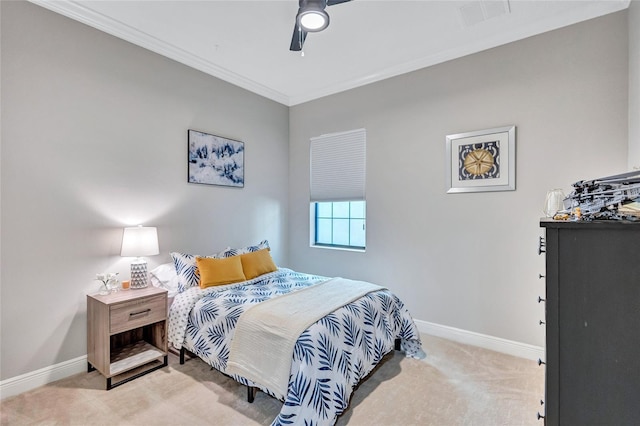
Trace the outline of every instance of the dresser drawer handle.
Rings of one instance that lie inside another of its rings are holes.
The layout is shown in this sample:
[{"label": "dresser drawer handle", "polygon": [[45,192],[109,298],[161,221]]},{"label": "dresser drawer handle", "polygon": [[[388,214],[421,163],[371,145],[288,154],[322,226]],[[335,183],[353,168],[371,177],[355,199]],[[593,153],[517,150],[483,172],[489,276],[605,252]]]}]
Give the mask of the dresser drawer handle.
[{"label": "dresser drawer handle", "polygon": [[541,254],[546,252],[546,242],[544,238],[545,237],[539,237],[539,243],[538,254],[541,255]]},{"label": "dresser drawer handle", "polygon": [[149,308],[147,309],[142,311],[130,313],[129,315],[131,319],[132,318],[138,316],[149,314],[151,311],[151,309]]},{"label": "dresser drawer handle", "polygon": [[543,419],[545,419],[545,416],[540,414],[538,411],[537,416],[537,418],[538,420]]}]

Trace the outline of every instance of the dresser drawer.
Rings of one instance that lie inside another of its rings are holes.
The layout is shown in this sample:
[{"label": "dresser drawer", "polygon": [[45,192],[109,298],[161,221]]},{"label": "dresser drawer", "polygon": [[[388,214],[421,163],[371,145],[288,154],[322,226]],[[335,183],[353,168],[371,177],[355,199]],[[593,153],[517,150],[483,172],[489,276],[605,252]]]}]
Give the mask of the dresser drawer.
[{"label": "dresser drawer", "polygon": [[139,327],[166,319],[167,312],[166,299],[165,295],[160,295],[142,298],[110,306],[110,333],[113,334]]}]

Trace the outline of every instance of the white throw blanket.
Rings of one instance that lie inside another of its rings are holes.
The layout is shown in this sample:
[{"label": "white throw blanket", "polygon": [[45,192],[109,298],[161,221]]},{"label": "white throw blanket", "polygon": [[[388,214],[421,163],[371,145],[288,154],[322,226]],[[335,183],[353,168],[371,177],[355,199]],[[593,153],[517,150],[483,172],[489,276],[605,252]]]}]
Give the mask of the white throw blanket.
[{"label": "white throw blanket", "polygon": [[341,307],[371,292],[384,288],[367,282],[338,278],[333,278],[322,283],[254,305],[243,313],[237,322],[226,370],[226,374],[236,374],[272,391],[278,398],[283,399],[287,392],[294,347],[299,336],[311,325],[323,317]]}]

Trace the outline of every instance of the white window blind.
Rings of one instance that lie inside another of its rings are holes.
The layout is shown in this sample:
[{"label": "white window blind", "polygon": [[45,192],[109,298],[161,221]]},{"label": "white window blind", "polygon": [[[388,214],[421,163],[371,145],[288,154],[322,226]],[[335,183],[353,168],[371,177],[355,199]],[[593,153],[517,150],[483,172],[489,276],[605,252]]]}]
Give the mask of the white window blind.
[{"label": "white window blind", "polygon": [[310,197],[310,202],[335,201],[354,201],[365,200],[366,158],[366,129],[361,129],[344,132],[324,135],[317,137],[311,138],[310,143],[311,178]]}]

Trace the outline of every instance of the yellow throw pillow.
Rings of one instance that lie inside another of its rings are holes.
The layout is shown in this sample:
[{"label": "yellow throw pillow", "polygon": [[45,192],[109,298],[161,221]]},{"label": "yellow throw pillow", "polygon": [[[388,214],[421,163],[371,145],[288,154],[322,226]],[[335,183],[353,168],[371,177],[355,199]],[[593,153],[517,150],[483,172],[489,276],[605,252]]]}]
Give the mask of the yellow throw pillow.
[{"label": "yellow throw pillow", "polygon": [[276,271],[277,267],[273,261],[268,248],[260,250],[240,255],[240,257],[244,274],[247,280],[249,280],[264,274],[271,272]]},{"label": "yellow throw pillow", "polygon": [[246,280],[243,270],[241,261],[238,255],[227,258],[209,258],[197,257],[196,262],[200,278],[199,285],[202,288],[227,284],[244,281]]}]

